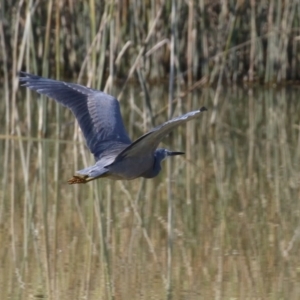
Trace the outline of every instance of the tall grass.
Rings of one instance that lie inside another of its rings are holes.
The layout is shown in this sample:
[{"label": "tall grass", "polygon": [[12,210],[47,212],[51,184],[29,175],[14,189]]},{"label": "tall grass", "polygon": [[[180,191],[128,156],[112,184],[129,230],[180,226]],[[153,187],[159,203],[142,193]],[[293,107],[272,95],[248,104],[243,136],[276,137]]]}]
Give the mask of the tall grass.
[{"label": "tall grass", "polygon": [[[69,78],[106,91],[112,88],[112,81],[118,79],[124,80],[118,98],[122,100],[123,91],[129,81],[138,78],[146,100],[148,94],[145,82],[160,81],[172,77],[170,65],[174,65],[176,69],[175,81],[179,99],[182,91],[189,91],[197,87],[210,84],[218,86],[235,83],[249,83],[256,82],[270,84],[299,80],[299,38],[300,34],[299,17],[300,4],[298,0],[278,1],[225,1],[221,2],[199,1],[176,1],[175,25],[172,21],[172,6],[170,1],[148,1],[141,4],[131,0],[126,3],[111,1],[99,2],[91,1],[68,1],[52,0],[47,2],[21,1],[1,2],[0,37],[1,41],[0,72],[5,88],[5,109],[2,113],[6,121],[6,132],[15,132],[17,124],[18,114],[15,95],[18,88],[17,72],[21,69],[42,75],[60,78]],[[45,102],[41,101],[39,112],[39,133],[41,137],[45,135],[46,109]],[[186,92],[188,104],[192,101],[188,92]],[[214,106],[216,107],[219,98],[217,93]],[[28,100],[28,114],[30,117],[30,100]],[[216,114],[210,119],[213,125]],[[155,123],[152,115],[151,124]],[[32,120],[29,116],[28,126]],[[190,150],[186,148],[188,157]],[[187,125],[187,135],[190,129]],[[150,113],[151,108],[147,100]]]}]

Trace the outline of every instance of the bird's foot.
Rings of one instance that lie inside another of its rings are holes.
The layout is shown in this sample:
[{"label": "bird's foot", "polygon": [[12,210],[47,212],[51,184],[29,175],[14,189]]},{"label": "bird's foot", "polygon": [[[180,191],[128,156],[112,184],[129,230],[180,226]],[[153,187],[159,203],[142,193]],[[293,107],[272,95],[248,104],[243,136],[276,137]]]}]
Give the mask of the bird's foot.
[{"label": "bird's foot", "polygon": [[86,178],[88,177],[83,177],[74,175],[72,178],[67,181],[70,184],[79,184],[86,183],[89,181]]}]

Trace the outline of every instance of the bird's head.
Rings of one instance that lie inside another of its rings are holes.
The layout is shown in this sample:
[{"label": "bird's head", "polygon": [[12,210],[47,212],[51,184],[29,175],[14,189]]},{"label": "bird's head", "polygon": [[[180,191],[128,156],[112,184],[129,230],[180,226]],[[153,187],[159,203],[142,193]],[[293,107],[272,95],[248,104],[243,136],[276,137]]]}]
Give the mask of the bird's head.
[{"label": "bird's head", "polygon": [[161,163],[166,157],[171,156],[182,155],[185,153],[183,152],[177,152],[171,151],[163,148],[159,148],[157,149],[156,150],[154,154],[155,158],[155,159],[153,167],[143,174],[142,176],[146,178],[152,178],[158,175],[161,169]]}]

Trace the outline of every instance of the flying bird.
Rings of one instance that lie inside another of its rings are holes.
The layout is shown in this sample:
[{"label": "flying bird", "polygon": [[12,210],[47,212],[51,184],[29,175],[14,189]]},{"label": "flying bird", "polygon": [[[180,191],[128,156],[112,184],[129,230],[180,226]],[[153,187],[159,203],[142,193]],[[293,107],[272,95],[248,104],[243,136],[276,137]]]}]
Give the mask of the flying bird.
[{"label": "flying bird", "polygon": [[197,117],[203,112],[207,110],[205,107],[187,113],[183,115],[172,119],[156,127],[132,142],[125,129],[120,111],[119,101],[112,96],[100,91],[77,84],[54,80],[41,77],[24,72],[20,72],[19,80],[22,85],[41,94],[45,95],[55,100],[71,110],[77,120],[85,138],[87,146],[94,156],[96,163],[93,165],[78,171],[67,183],[72,184],[85,183],[98,178],[104,178],[130,180],[140,177],[148,178],[152,178],[158,175],[161,170],[161,163],[166,157],[180,155],[184,154],[184,152],[171,151],[167,149],[158,147],[161,140],[175,128]]}]

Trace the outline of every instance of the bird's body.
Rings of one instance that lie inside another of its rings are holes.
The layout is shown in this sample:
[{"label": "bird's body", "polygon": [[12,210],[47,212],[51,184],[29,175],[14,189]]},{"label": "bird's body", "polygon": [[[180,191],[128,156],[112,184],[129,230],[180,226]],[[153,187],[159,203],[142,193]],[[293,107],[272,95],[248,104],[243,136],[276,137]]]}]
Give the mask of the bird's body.
[{"label": "bird's body", "polygon": [[[82,170],[77,171],[78,177],[73,178],[80,181],[83,175],[83,177],[88,173],[90,178],[94,178],[105,177],[111,179],[118,180],[122,179],[131,180],[140,177],[151,178],[155,176],[151,176],[154,169],[153,167],[155,158],[155,154],[148,154],[148,156],[130,157],[124,159],[119,161],[115,161],[116,157],[120,154],[122,150],[116,149],[117,150],[110,152],[107,156],[105,152],[102,158],[101,156],[94,166],[89,167]],[[138,171],[132,166],[139,165]],[[151,172],[146,173],[151,169]],[[126,147],[124,144],[124,150]]]},{"label": "bird's body", "polygon": [[71,110],[76,118],[83,133],[88,147],[93,154],[96,161],[95,165],[86,168],[78,171],[68,182],[71,184],[78,183],[84,183],[98,178],[105,177],[112,179],[120,179],[131,180],[139,177],[152,178],[158,175],[161,169],[160,162],[168,156],[184,154],[183,152],[173,152],[163,148],[157,148],[163,137],[176,127],[186,122],[199,116],[207,108],[202,108],[171,120],[151,130],[132,143],[124,127],[118,100],[111,96],[100,91],[89,88],[78,84],[70,83],[48,79],[20,71],[20,81],[25,86],[39,93],[54,99]]}]

